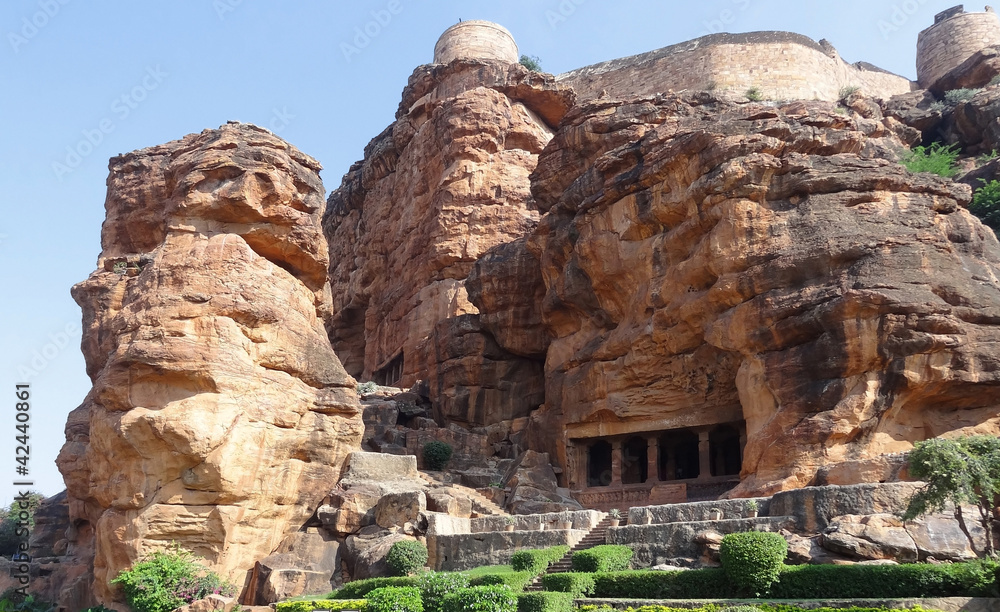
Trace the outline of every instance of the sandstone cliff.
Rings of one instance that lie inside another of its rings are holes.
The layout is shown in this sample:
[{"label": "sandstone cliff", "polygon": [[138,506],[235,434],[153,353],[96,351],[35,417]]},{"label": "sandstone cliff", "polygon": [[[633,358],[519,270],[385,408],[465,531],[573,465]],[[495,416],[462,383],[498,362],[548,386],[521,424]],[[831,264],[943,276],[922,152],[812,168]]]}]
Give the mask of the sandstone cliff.
[{"label": "sandstone cliff", "polygon": [[99,268],[72,290],[84,313],[83,349],[93,388],[82,405],[71,413],[58,463],[68,487],[70,517],[80,538],[92,537],[95,547],[93,592],[100,601],[112,602],[116,590],[108,582],[143,554],[175,542],[208,560],[212,567],[242,587],[246,571],[306,521],[335,482],[347,453],[359,447],[363,427],[354,380],[345,372],[333,351],[322,324],[330,308],[326,245],[320,229],[324,191],[317,162],[270,133],[253,125],[233,124],[111,159]]},{"label": "sandstone cliff", "polygon": [[460,59],[447,64],[418,67],[405,90],[395,122],[367,146],[364,160],[355,164],[330,199],[323,226],[329,243],[335,318],[328,326],[334,346],[351,375],[385,384],[409,386],[418,379],[426,380],[439,417],[479,425],[527,415],[542,400],[541,363],[500,348],[473,316],[478,312],[469,299],[464,283],[476,260],[491,247],[522,237],[534,227],[539,215],[531,197],[528,178],[538,156],[572,102],[573,94],[551,78],[502,61]]},{"label": "sandstone cliff", "polygon": [[[533,416],[529,447],[549,451],[558,439],[557,462],[569,469],[570,487],[579,488],[584,445],[597,437],[659,431],[746,419],[741,485],[733,495],[759,494],[809,485],[823,466],[853,461],[853,473],[840,475],[843,482],[881,480],[881,454],[909,449],[912,441],[954,433],[1000,433],[1000,380],[995,367],[1000,309],[1000,248],[994,235],[963,208],[970,198],[968,187],[930,175],[913,175],[892,161],[906,129],[868,102],[846,115],[825,103],[729,104],[704,94],[589,103],[570,112],[540,157],[531,188],[543,216],[525,247],[537,260],[546,290],[540,313],[553,336],[545,364],[546,405]],[[481,308],[511,308],[496,296],[477,300]],[[514,320],[503,313],[483,312],[483,320]]]}]

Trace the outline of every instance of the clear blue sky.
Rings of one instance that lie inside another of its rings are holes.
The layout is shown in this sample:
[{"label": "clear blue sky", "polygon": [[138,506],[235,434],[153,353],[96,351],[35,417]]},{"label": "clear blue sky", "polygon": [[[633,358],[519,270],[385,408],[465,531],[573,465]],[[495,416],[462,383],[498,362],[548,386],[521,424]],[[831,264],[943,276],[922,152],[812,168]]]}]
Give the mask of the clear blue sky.
[{"label": "clear blue sky", "polygon": [[[66,413],[81,403],[90,386],[79,347],[81,315],[68,290],[94,270],[98,256],[108,157],[238,120],[268,127],[322,163],[326,189],[332,191],[369,140],[392,121],[403,88],[415,66],[430,62],[436,37],[461,18],[494,20],[511,30],[523,53],[539,56],[545,70],[555,73],[680,42],[714,31],[787,30],[832,41],[847,61],[867,61],[914,79],[915,38],[951,0],[800,2],[765,0],[705,0],[697,3],[636,0],[458,1],[400,0],[397,14],[386,13],[390,0],[99,0],[5,0],[0,6],[0,111],[6,144],[0,151],[0,429],[8,439],[0,448],[0,502],[8,504],[14,495],[15,383],[27,380],[32,386],[30,475],[41,492],[54,495],[64,487],[53,462],[61,446]],[[348,58],[344,51],[366,27],[377,34]]]}]

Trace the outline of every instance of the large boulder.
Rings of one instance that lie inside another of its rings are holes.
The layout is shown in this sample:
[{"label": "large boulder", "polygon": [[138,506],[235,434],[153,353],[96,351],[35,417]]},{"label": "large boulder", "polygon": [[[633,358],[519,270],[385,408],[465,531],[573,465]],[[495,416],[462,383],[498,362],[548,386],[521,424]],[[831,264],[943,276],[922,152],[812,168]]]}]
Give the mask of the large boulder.
[{"label": "large boulder", "polygon": [[337,477],[348,453],[359,447],[363,428],[354,380],[344,371],[325,333],[324,320],[330,314],[326,244],[319,225],[325,205],[319,163],[262,128],[233,122],[183,139],[111,159],[99,268],[71,291],[83,311],[83,350],[93,387],[81,406],[71,413],[58,465],[67,483],[70,519],[78,532],[92,533],[95,550],[93,594],[102,603],[120,602],[120,591],[109,582],[143,555],[175,543],[205,559],[210,568],[241,585],[248,571],[309,519]]}]

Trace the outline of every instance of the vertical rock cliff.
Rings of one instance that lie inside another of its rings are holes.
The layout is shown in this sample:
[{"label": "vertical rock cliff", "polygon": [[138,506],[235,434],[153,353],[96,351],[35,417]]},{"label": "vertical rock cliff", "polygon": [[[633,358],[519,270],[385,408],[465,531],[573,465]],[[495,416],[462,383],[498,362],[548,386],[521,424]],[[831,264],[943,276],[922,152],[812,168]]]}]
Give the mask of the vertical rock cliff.
[{"label": "vertical rock cliff", "polygon": [[212,567],[241,586],[247,569],[276,549],[284,536],[304,524],[336,480],[347,453],[359,447],[363,428],[354,382],[336,357],[324,329],[330,301],[326,244],[320,228],[325,196],[317,162],[263,129],[235,123],[112,159],[98,269],[71,292],[83,310],[84,329],[82,345],[93,387],[82,405],[71,413],[58,465],[67,483],[71,519],[79,539],[94,538],[94,595],[103,602],[113,601],[115,590],[108,582],[142,555],[175,542],[208,560]]},{"label": "vertical rock cliff", "polygon": [[330,245],[330,273],[336,316],[329,327],[334,345],[350,374],[383,383],[409,385],[419,378],[427,381],[430,395],[440,417],[478,425],[524,416],[542,402],[541,361],[505,351],[479,324],[476,307],[470,302],[464,283],[477,259],[490,248],[524,236],[537,222],[538,212],[531,197],[528,178],[552,131],[572,104],[573,94],[546,76],[505,61],[462,59],[417,68],[404,92],[395,122],[367,146],[364,160],[355,164],[330,199],[323,226]]}]

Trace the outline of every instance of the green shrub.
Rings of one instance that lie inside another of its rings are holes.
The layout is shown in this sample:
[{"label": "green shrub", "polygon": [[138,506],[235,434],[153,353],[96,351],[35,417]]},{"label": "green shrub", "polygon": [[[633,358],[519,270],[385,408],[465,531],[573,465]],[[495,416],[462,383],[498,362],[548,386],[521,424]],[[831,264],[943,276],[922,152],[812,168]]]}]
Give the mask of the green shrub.
[{"label": "green shrub", "polygon": [[711,568],[699,570],[669,571],[637,570],[594,574],[594,591],[592,596],[596,598],[676,599],[697,599],[734,597],[736,592],[722,569]]},{"label": "green shrub", "polygon": [[211,594],[235,596],[237,592],[236,588],[196,562],[193,555],[175,545],[173,549],[166,551],[158,551],[134,565],[131,569],[120,572],[111,583],[121,585],[129,606],[136,612],[168,612]]},{"label": "green shrub", "polygon": [[[34,525],[34,514],[44,497],[41,493],[29,492],[25,497],[18,497],[5,509],[0,512],[0,556],[9,557],[19,552],[19,545],[27,540],[27,530]],[[23,523],[27,523],[26,527]]]},{"label": "green shrub", "polygon": [[423,612],[423,606],[419,589],[415,587],[381,587],[370,592],[366,599],[366,612]]},{"label": "green shrub", "polygon": [[546,575],[542,579],[542,584],[545,591],[569,593],[574,597],[581,597],[593,594],[595,586],[593,573],[583,573],[567,572]]},{"label": "green shrub", "polygon": [[443,599],[448,594],[470,586],[470,578],[468,574],[451,572],[428,572],[419,576],[417,585],[421,593],[425,612],[442,612]]},{"label": "green shrub", "polygon": [[536,592],[532,593],[523,593],[517,596],[517,612],[573,612],[573,596],[567,593],[549,592]]},{"label": "green shrub", "polygon": [[782,599],[835,598],[883,598],[996,596],[996,572],[998,562],[990,560],[980,560],[970,562],[934,565],[930,564],[872,565],[821,565],[785,566],[779,581],[771,587],[770,596]]},{"label": "green shrub", "polygon": [[362,579],[349,582],[335,592],[331,593],[330,598],[339,600],[350,599],[363,599],[370,591],[387,586],[395,586],[400,587],[417,585],[417,578],[413,577],[381,577],[377,578]]},{"label": "green shrub", "polygon": [[572,569],[577,572],[614,572],[628,570],[633,552],[628,546],[614,545],[600,545],[574,553],[572,559]]},{"label": "green shrub", "polygon": [[845,86],[840,89],[838,99],[842,101],[850,96],[860,90],[860,86]]},{"label": "green shrub", "polygon": [[411,540],[405,540],[394,543],[386,555],[386,563],[396,576],[406,576],[424,567],[428,559],[427,546],[420,542]]},{"label": "green shrub", "polygon": [[728,534],[723,537],[720,546],[720,559],[725,573],[741,594],[759,596],[766,592],[770,585],[778,580],[787,551],[787,542],[780,534],[753,531]]},{"label": "green shrub", "polygon": [[570,550],[570,546],[555,546],[550,548],[538,549],[521,550],[514,553],[511,558],[511,567],[516,571],[529,571],[536,575],[545,571],[549,565],[561,559]]},{"label": "green shrub", "polygon": [[533,71],[541,73],[542,69],[539,58],[536,56],[531,56],[524,54],[522,54],[519,59],[519,63],[526,68]]},{"label": "green shrub", "polygon": [[30,594],[25,596],[17,592],[17,587],[10,587],[0,595],[0,612],[50,612],[55,609],[55,606]]},{"label": "green shrub", "polygon": [[478,586],[462,589],[446,596],[444,600],[443,612],[517,612],[517,599],[511,589],[505,586],[495,585],[488,586]]},{"label": "green shrub", "polygon": [[969,205],[968,210],[977,217],[986,225],[996,232],[1000,233],[1000,181],[994,180],[987,182],[983,179],[979,179],[985,184],[974,192],[972,203]]},{"label": "green shrub", "polygon": [[342,610],[357,610],[361,612],[366,612],[366,601],[362,599],[357,600],[306,599],[308,600],[300,600],[280,602],[275,604],[275,608],[276,612],[311,612],[314,610],[329,610],[332,612],[338,612]]},{"label": "green shrub", "polygon": [[453,453],[452,447],[447,443],[435,440],[425,444],[422,451],[424,463],[427,469],[435,471],[443,470]]},{"label": "green shrub", "polygon": [[972,99],[982,89],[960,88],[961,89],[950,90],[945,93],[945,102],[950,105],[955,106],[963,102],[966,102]]},{"label": "green shrub", "polygon": [[504,586],[508,587],[514,591],[522,591],[537,575],[536,573],[527,571],[520,572],[508,571],[506,572],[483,573],[471,576],[470,583],[471,586]]},{"label": "green shrub", "polygon": [[759,88],[755,87],[751,87],[744,93],[748,100],[753,101],[761,101],[764,99],[763,94]]},{"label": "green shrub", "polygon": [[946,146],[940,143],[932,143],[929,147],[917,146],[902,155],[901,164],[911,172],[930,172],[946,178],[956,177],[959,171],[955,164],[959,152],[953,147],[957,145]]},{"label": "green shrub", "polygon": [[372,381],[368,381],[361,383],[357,384],[356,390],[359,395],[368,395],[376,392],[379,388],[378,384]]}]

